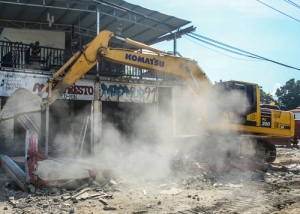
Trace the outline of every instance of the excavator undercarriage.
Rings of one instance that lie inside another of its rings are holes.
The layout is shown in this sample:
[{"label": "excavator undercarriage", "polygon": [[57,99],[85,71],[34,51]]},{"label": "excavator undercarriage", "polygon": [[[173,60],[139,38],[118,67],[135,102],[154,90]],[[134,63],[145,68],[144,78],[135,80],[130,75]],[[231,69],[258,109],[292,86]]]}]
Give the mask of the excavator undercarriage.
[{"label": "excavator undercarriage", "polygon": [[276,158],[276,145],[271,144],[259,137],[239,136],[234,137],[232,136],[216,136],[216,133],[205,134],[194,136],[185,136],[175,137],[171,140],[176,144],[176,150],[173,161],[173,170],[178,170],[194,168],[198,169],[219,170],[228,170],[235,167],[245,170],[247,169],[252,170],[259,170],[264,168],[266,163],[272,163]]}]

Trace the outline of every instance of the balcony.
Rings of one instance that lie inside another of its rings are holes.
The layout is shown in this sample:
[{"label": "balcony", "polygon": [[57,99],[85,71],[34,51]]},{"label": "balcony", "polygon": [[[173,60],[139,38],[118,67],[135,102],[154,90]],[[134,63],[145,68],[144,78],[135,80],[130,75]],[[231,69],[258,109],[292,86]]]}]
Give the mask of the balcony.
[{"label": "balcony", "polygon": [[[45,71],[54,72],[60,68],[73,54],[71,50],[55,48],[51,47],[41,46],[37,43],[25,44],[16,42],[0,41],[0,65],[2,69],[8,68],[23,69],[36,70],[40,70]],[[153,72],[146,70],[134,67],[110,62],[102,59],[99,63],[99,75],[102,76],[114,77],[127,79],[154,80],[154,81],[158,80],[175,79],[169,75]],[[89,71],[88,74],[96,74],[96,67],[95,67]]]}]

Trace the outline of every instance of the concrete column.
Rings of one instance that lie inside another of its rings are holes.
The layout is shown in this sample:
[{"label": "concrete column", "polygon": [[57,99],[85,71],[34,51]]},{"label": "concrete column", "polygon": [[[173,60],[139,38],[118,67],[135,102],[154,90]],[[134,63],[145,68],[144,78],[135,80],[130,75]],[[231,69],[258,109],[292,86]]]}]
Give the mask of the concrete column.
[{"label": "concrete column", "polygon": [[100,101],[100,83],[96,81],[95,86],[94,94],[94,99],[91,104],[91,117],[90,121],[91,125],[91,143],[90,141],[91,147],[91,154],[95,154],[94,153],[95,146],[99,146],[101,141],[102,135],[102,101]]},{"label": "concrete column", "polygon": [[102,102],[97,100],[94,100],[92,103],[92,108],[91,106],[92,111],[91,120],[91,152],[93,155],[94,151],[94,148],[100,145],[101,140],[102,136]]}]

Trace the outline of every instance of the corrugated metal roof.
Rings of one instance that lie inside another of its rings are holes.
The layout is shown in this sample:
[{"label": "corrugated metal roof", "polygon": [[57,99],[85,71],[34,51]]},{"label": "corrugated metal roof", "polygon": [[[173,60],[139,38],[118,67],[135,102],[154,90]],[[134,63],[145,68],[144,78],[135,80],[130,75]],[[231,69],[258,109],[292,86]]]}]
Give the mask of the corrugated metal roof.
[{"label": "corrugated metal roof", "polygon": [[[147,44],[151,43],[155,43],[155,39],[180,29],[190,23],[189,21],[172,16],[156,11],[141,7],[122,0],[80,0],[76,1],[50,0],[0,0],[0,24],[1,32],[4,27],[57,30],[66,32],[66,44],[70,45],[72,39],[80,40],[81,44],[85,44],[91,41],[96,36],[97,28],[97,6],[100,12],[100,30],[109,30],[118,34],[119,31],[121,37],[127,37]],[[47,19],[47,13],[54,17],[54,22],[50,28]]]}]

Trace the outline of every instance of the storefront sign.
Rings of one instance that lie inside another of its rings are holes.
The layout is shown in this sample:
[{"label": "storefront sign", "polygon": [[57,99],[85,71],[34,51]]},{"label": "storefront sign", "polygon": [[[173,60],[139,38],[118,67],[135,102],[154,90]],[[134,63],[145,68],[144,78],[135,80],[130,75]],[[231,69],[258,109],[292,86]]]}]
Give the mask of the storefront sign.
[{"label": "storefront sign", "polygon": [[[33,93],[36,94],[40,92],[44,86],[44,85],[51,76],[47,75],[38,75],[22,73],[10,72],[6,72],[2,71],[0,74],[0,96],[9,97],[16,89],[21,88],[25,88],[29,90]],[[94,100],[94,81],[89,80],[79,79],[73,86],[69,87],[65,93],[60,97],[60,99],[83,100]],[[53,82],[53,89],[59,81],[57,80]],[[47,91],[43,96],[43,97],[47,97]]]}]

